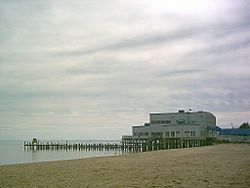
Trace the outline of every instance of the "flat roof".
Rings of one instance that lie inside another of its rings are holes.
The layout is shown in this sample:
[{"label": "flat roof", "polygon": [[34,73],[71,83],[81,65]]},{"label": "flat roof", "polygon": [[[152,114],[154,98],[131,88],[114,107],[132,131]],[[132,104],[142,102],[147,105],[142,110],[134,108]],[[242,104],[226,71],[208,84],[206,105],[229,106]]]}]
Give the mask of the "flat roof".
[{"label": "flat roof", "polygon": [[194,112],[187,111],[185,112],[160,112],[162,113],[158,112],[151,112],[148,114],[153,115],[158,115],[173,114],[188,114],[203,113],[209,113],[211,112],[201,111]]}]

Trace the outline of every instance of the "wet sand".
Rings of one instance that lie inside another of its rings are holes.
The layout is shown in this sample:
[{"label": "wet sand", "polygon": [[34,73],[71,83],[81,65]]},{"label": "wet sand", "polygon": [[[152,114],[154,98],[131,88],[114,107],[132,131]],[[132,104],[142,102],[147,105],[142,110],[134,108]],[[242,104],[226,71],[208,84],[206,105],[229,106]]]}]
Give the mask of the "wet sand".
[{"label": "wet sand", "polygon": [[0,166],[0,187],[57,187],[250,187],[250,144],[226,144],[220,145],[192,148],[157,151],[118,156],[94,158],[77,160],[24,164]]}]

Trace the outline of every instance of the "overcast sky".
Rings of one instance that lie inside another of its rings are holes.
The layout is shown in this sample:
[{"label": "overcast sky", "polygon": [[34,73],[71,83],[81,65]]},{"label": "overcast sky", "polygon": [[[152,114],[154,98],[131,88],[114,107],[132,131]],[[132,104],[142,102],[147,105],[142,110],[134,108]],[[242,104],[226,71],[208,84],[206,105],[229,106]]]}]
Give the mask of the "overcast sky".
[{"label": "overcast sky", "polygon": [[153,112],[175,112],[179,109],[192,109],[192,111],[211,111],[217,118],[217,125],[224,127],[237,127],[244,121],[250,121],[250,1],[246,0],[204,1],[193,0],[185,1],[160,1],[145,0],[141,1],[127,0],[88,0],[71,1],[63,0],[54,1],[44,0],[0,0],[0,139],[31,139],[35,137],[42,139],[118,139],[124,134],[131,134],[131,125],[140,125],[148,121],[148,113]]}]

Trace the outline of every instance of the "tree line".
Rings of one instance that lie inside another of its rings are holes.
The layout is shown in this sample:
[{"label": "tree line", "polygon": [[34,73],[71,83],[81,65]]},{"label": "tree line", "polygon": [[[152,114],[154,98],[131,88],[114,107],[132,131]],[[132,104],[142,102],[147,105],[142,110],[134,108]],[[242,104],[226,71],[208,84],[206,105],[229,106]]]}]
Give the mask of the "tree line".
[{"label": "tree line", "polygon": [[248,122],[245,122],[241,124],[239,128],[241,129],[245,128],[243,129],[249,129],[250,127]]}]

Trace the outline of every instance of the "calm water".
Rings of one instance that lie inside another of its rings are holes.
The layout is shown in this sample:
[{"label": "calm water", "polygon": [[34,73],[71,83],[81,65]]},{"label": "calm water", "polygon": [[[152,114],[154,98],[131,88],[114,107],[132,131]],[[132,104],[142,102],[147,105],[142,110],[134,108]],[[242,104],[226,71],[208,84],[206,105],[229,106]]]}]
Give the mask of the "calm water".
[{"label": "calm water", "polygon": [[[16,141],[0,141],[0,165],[11,164],[30,163],[48,161],[62,160],[77,159],[94,157],[105,156],[110,156],[118,154],[118,155],[122,153],[120,153],[115,151],[90,151],[80,150],[82,151],[76,150],[47,150],[40,151],[24,150],[23,141],[18,141],[14,140]],[[109,141],[79,141],[75,140],[73,141],[69,141],[69,143],[117,143],[121,142],[119,140]],[[59,141],[60,143],[64,143],[67,141]]]}]

